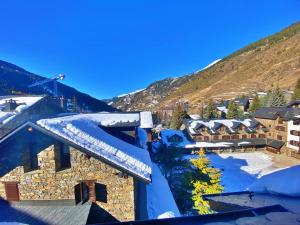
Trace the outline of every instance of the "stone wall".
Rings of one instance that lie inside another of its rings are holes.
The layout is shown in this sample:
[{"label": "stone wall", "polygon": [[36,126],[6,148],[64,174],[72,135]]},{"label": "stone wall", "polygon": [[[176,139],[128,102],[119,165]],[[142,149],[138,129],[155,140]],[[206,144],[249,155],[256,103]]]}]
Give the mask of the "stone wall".
[{"label": "stone wall", "polygon": [[[19,183],[20,200],[52,200],[75,199],[74,187],[82,180],[94,180],[98,183],[106,186],[107,194],[107,202],[96,202],[99,206],[120,221],[135,220],[134,178],[129,176],[126,178],[118,176],[119,171],[106,164],[71,147],[70,149],[71,157],[71,167],[60,171],[56,171],[55,149],[53,144],[52,145],[39,153],[38,152],[39,169],[25,173],[23,166],[19,166],[14,169],[0,178],[0,181],[15,181]],[[0,187],[0,196],[5,198],[5,189]]]}]

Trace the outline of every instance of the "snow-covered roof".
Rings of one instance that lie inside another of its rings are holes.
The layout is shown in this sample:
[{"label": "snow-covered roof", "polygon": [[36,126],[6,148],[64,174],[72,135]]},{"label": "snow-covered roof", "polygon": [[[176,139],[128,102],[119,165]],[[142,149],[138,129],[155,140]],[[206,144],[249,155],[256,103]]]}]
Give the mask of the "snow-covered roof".
[{"label": "snow-covered roof", "polygon": [[[3,124],[4,124],[13,119],[14,117],[22,112],[31,106],[36,103],[44,97],[42,96],[4,96],[0,97],[0,125]],[[17,107],[12,111],[8,111],[10,112],[3,111],[5,107],[6,102],[11,100],[14,101],[15,101],[17,105]]]},{"label": "snow-covered roof", "polygon": [[131,173],[150,182],[151,180],[151,161],[148,152],[143,149],[130,144],[107,133],[102,129],[99,126],[103,121],[104,114],[98,113],[93,114],[82,114],[63,117],[49,119],[45,119],[37,121],[38,125],[68,141],[94,154]]},{"label": "snow-covered roof", "polygon": [[300,181],[299,177],[300,171],[300,165],[299,165],[287,168],[278,170],[277,171],[266,174],[261,177],[248,187],[248,190],[259,193],[267,193],[280,195],[284,195],[292,197],[300,197]]},{"label": "snow-covered roof", "polygon": [[226,115],[228,111],[228,109],[224,106],[220,106],[216,107],[218,110],[224,112]]},{"label": "snow-covered roof", "polygon": [[227,128],[232,132],[240,126],[243,125],[248,128],[254,128],[257,126],[258,122],[254,120],[250,119],[239,120],[233,119],[215,119],[211,120],[190,120],[188,124],[188,129],[191,134],[196,134],[197,132],[195,131],[199,128],[204,126],[208,128],[210,132],[214,133],[216,129],[217,131],[221,126],[225,126]]},{"label": "snow-covered roof", "polygon": [[142,128],[153,128],[153,126],[152,115],[150,111],[144,111],[146,112],[142,112],[116,113],[112,113],[104,112],[98,113],[98,117],[99,125],[106,127],[121,126],[138,126]]}]

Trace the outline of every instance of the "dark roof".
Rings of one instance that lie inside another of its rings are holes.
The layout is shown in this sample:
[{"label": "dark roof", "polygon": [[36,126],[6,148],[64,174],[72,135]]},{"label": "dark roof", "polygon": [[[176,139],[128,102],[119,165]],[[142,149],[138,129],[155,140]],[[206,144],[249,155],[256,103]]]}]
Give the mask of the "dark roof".
[{"label": "dark roof", "polygon": [[300,100],[294,100],[296,101],[292,101],[287,104],[287,107],[290,107],[294,105],[300,105]]},{"label": "dark roof", "polygon": [[[279,205],[273,205],[271,206],[263,207],[248,209],[239,210],[230,212],[220,213],[209,214],[196,216],[187,216],[172,218],[138,221],[122,222],[117,224],[124,225],[204,225],[208,224],[211,225],[218,222],[222,222],[230,224],[235,224],[235,220],[241,220],[246,219],[249,217],[257,217],[257,219],[264,216],[268,213],[275,212],[287,212],[286,209]],[[116,223],[105,223],[102,225],[116,225]]]},{"label": "dark roof", "polygon": [[290,120],[294,118],[295,116],[300,115],[300,108],[296,108],[278,107],[264,107],[259,109],[251,115],[254,116],[252,117],[266,119],[270,119],[274,120],[279,116],[284,120]]},{"label": "dark roof", "polygon": [[280,149],[285,143],[284,141],[276,140],[268,138],[267,137],[266,144],[266,145],[277,149]]},{"label": "dark roof", "polygon": [[281,205],[288,210],[295,213],[300,213],[300,208],[298,207],[300,203],[300,197],[290,197],[282,195],[275,195],[268,193],[257,193],[246,191],[240,192],[233,192],[217,194],[207,195],[203,195],[204,199],[209,201],[211,203],[213,202],[214,204],[209,204],[218,212],[225,212],[229,209],[234,207],[236,209],[255,208],[260,207],[264,207],[276,204],[280,204]]},{"label": "dark roof", "polygon": [[234,99],[234,102],[239,105],[246,106],[248,103],[249,105],[249,98],[247,97],[243,98],[238,98]]},{"label": "dark roof", "polygon": [[[81,204],[77,205],[64,204],[62,201],[48,201],[48,203],[43,205],[33,204],[22,204],[21,202],[11,203],[1,200],[0,203],[0,222],[13,222],[22,224],[39,225],[48,225],[52,224],[63,225],[68,225],[70,224],[75,225],[79,225],[86,224],[91,209],[91,205],[87,203],[82,205]],[[51,204],[51,202],[58,202],[61,204]]]}]

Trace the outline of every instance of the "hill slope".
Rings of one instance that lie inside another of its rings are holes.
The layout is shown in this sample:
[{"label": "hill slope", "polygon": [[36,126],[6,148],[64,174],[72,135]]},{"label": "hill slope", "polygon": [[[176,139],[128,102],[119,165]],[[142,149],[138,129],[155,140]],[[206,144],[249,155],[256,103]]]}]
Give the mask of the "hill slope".
[{"label": "hill slope", "polygon": [[[29,89],[27,86],[35,82],[35,81],[44,79],[46,78],[29,72],[17,66],[7,62],[0,60],[0,95],[23,94],[51,94],[52,84],[49,84]],[[58,83],[59,94],[65,96],[63,97],[71,99],[76,95],[77,104],[82,106],[84,105],[89,107],[93,111],[114,111],[114,108],[99,100],[77,90],[64,84]]]},{"label": "hill slope", "polygon": [[[296,23],[285,29],[275,34],[253,43],[237,51],[208,68],[190,75],[177,78],[169,78],[165,80],[154,83],[142,92],[115,100],[112,105],[125,110],[130,109],[147,109],[154,110],[169,105],[175,101],[189,101],[190,105],[192,109],[197,109],[200,102],[205,101],[210,98],[229,98],[238,96],[244,94],[249,94],[258,91],[264,91],[269,89],[273,86],[277,86],[287,89],[292,89],[300,75],[300,23]],[[176,85],[170,85],[175,79],[179,81]],[[154,95],[150,90],[155,89]]]}]

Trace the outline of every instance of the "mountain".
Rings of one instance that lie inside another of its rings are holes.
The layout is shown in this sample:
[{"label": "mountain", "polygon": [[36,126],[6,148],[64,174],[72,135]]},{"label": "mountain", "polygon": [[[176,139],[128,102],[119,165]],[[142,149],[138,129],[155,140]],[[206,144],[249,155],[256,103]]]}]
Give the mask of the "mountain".
[{"label": "mountain", "polygon": [[[49,83],[41,86],[32,88],[28,88],[28,85],[32,84],[37,81],[42,80],[47,78],[29,72],[24,69],[10,63],[0,60],[0,95],[23,94],[52,94],[53,84]],[[58,87],[59,95],[61,95],[68,99],[73,99],[74,95],[76,97],[76,101],[78,106],[84,107],[88,107],[91,111],[115,111],[115,109],[104,102],[90,96],[64,84],[58,83]]]},{"label": "mountain", "polygon": [[121,110],[127,111],[142,110],[151,110],[155,109],[158,104],[169,96],[172,91],[176,90],[183,85],[195,77],[197,73],[203,70],[207,69],[212,66],[216,63],[222,59],[218,59],[208,65],[202,69],[190,74],[181,77],[173,78],[168,78],[151,83],[147,88],[135,91],[127,94],[123,94],[113,98],[109,100],[105,100],[109,104]]},{"label": "mountain", "polygon": [[169,78],[152,83],[143,91],[135,94],[113,99],[112,105],[123,110],[143,110],[147,109],[152,110],[156,110],[172,104],[177,101],[188,101],[191,111],[196,111],[199,107],[200,103],[209,99],[227,99],[244,95],[249,95],[259,91],[266,91],[275,86],[285,89],[290,90],[294,88],[296,81],[300,76],[300,23],[298,22],[275,34],[262,39],[251,44],[214,63],[208,67],[194,73],[177,78]]}]

